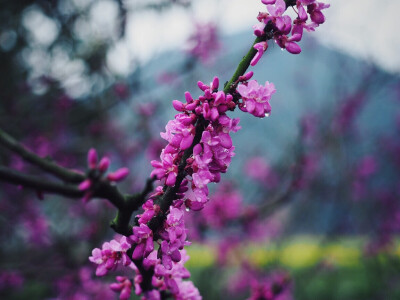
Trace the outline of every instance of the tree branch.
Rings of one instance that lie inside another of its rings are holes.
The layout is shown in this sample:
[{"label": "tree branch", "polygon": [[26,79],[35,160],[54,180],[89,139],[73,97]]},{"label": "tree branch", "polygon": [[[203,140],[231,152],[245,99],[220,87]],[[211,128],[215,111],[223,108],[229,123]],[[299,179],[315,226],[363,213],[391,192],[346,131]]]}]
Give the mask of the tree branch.
[{"label": "tree branch", "polygon": [[[141,193],[133,195],[127,195],[121,199],[117,200],[119,201],[118,206],[113,203],[118,209],[116,217],[113,220],[110,225],[114,231],[123,235],[128,236],[132,235],[132,226],[130,225],[130,221],[132,217],[133,212],[139,209],[141,205],[145,202],[147,196],[153,189],[153,184],[156,178],[150,178],[152,179],[147,179],[146,184]],[[117,192],[116,187],[115,189],[116,191],[109,191],[112,192]],[[120,195],[119,198],[123,195]]]},{"label": "tree branch", "polygon": [[37,155],[31,151],[27,149],[13,138],[1,129],[0,130],[0,144],[1,144],[13,152],[19,155],[23,159],[28,162],[34,165],[51,174],[64,181],[72,183],[77,183],[82,182],[85,178],[85,176],[76,172],[71,171],[47,159],[41,157]]},{"label": "tree branch", "polygon": [[0,166],[0,180],[13,184],[17,185],[21,185],[25,187],[31,188],[37,191],[42,192],[62,195],[67,197],[76,198],[83,198],[84,193],[75,186],[70,185],[51,182],[45,179],[30,175],[25,174],[6,167]]},{"label": "tree branch", "polygon": [[[145,186],[141,192],[133,195],[125,195],[121,193],[115,185],[104,179],[95,182],[91,190],[93,194],[93,197],[106,199],[114,205],[118,210],[116,218],[111,223],[111,227],[118,233],[128,236],[132,234],[132,230],[130,222],[133,212],[137,210],[145,201],[146,195],[152,191],[154,179],[148,179]],[[14,184],[21,185],[41,192],[57,194],[74,198],[82,198],[86,192],[79,190],[77,186],[70,185],[63,183],[57,183],[49,181],[45,179],[30,175],[8,168],[0,166],[0,180]],[[55,163],[41,157],[26,148],[12,137],[0,129],[0,143],[13,152],[14,152],[28,162],[57,177],[69,183],[79,183],[86,179],[86,176],[69,170]]]}]

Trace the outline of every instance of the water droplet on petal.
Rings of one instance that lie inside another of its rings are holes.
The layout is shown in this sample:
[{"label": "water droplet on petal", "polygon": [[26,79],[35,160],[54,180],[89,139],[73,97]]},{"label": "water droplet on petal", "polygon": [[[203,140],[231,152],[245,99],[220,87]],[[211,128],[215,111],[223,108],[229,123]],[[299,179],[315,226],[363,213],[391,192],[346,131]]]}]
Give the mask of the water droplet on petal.
[{"label": "water droplet on petal", "polygon": [[188,207],[186,207],[185,211],[188,212],[190,211],[190,208]]},{"label": "water droplet on petal", "polygon": [[265,117],[269,117],[270,115],[270,113],[265,113]]},{"label": "water droplet on petal", "polygon": [[284,51],[284,48],[281,48],[281,51]]}]

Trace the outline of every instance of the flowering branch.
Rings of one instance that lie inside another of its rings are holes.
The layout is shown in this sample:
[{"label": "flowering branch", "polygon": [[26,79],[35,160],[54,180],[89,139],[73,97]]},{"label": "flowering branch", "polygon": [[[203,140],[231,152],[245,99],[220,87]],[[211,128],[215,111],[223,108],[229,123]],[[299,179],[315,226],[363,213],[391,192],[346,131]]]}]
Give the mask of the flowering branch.
[{"label": "flowering branch", "polygon": [[[198,291],[190,282],[181,280],[191,276],[182,264],[188,259],[183,248],[189,244],[186,240],[186,230],[183,217],[184,209],[201,210],[209,200],[208,196],[209,192],[207,185],[211,182],[218,183],[222,174],[226,172],[234,155],[234,148],[229,133],[241,129],[238,125],[239,119],[231,119],[226,113],[237,108],[261,118],[269,115],[271,108],[268,102],[275,91],[274,85],[268,82],[263,86],[251,79],[253,72],[245,73],[248,67],[256,65],[268,47],[267,40],[273,38],[278,45],[290,53],[297,54],[302,50],[297,43],[302,39],[303,29],[312,30],[324,22],[324,17],[321,10],[330,6],[311,0],[301,0],[284,2],[283,0],[261,0],[266,5],[269,13],[260,13],[257,19],[261,22],[254,26],[254,32],[257,37],[251,48],[239,64],[233,76],[225,85],[223,91],[218,91],[219,79],[215,76],[210,86],[198,81],[198,87],[205,93],[194,100],[189,92],[185,92],[186,104],[174,99],[172,103],[176,111],[180,112],[166,126],[166,132],[161,134],[162,138],[168,141],[168,145],[162,150],[160,157],[161,161],[154,160],[150,163],[154,168],[151,174],[163,183],[143,205],[144,212],[137,216],[135,225],[131,231],[127,230],[120,242],[113,240],[115,250],[110,252],[107,245],[93,250],[90,260],[98,264],[97,273],[104,275],[120,263],[125,264],[118,249],[122,249],[131,256],[136,268],[135,291],[138,295],[144,293],[144,299],[160,299],[162,292],[169,290],[175,299],[186,298],[189,292],[197,299],[201,299]],[[291,17],[283,15],[289,4],[298,7],[298,16],[293,22],[293,32]],[[307,23],[308,13],[313,23]]]},{"label": "flowering branch", "polygon": [[[175,184],[172,186],[165,184],[162,190],[164,192],[162,196],[157,198],[156,205],[159,205],[160,213],[149,221],[148,226],[153,232],[158,232],[162,227],[166,217],[166,213],[176,198],[183,181],[187,174],[185,170],[187,165],[187,161],[193,154],[194,147],[200,143],[203,133],[210,122],[202,117],[199,118],[195,126],[195,135],[192,144],[185,150],[178,167]],[[257,52],[251,46],[251,48],[243,59],[239,64],[234,74],[227,85],[223,91],[227,93],[236,89],[233,83],[237,82],[240,76],[243,76],[249,66],[251,61]],[[151,268],[147,269],[143,267],[143,259],[137,259],[133,261],[138,268],[142,278],[140,286],[143,291],[149,291],[153,289],[151,282],[155,271]],[[254,44],[261,40],[267,37],[257,37]],[[156,235],[154,239],[158,239]]]},{"label": "flowering branch", "polygon": [[[143,191],[135,195],[123,195],[114,184],[124,179],[129,173],[128,168],[122,168],[114,172],[106,174],[111,161],[105,156],[98,162],[97,151],[90,149],[88,155],[88,170],[86,175],[78,174],[46,160],[25,149],[6,134],[1,134],[0,142],[26,160],[65,182],[79,184],[77,190],[86,202],[93,197],[107,198],[119,211],[111,224],[112,228],[124,237],[104,243],[101,249],[95,248],[88,259],[97,265],[96,275],[103,276],[120,265],[129,266],[137,272],[133,282],[125,277],[119,276],[111,288],[120,293],[120,299],[128,299],[134,284],[136,294],[144,294],[144,299],[160,300],[170,295],[176,299],[201,299],[199,292],[190,281],[183,281],[191,276],[184,264],[188,259],[184,247],[190,243],[186,239],[187,230],[184,223],[184,210],[201,210],[209,200],[208,184],[220,182],[221,174],[226,172],[234,155],[234,148],[230,134],[239,130],[239,119],[231,119],[226,113],[238,108],[257,117],[262,118],[269,115],[271,108],[268,102],[275,91],[275,86],[267,81],[263,87],[255,80],[249,81],[254,72],[245,73],[249,66],[255,66],[269,46],[267,40],[273,39],[282,48],[293,54],[301,53],[301,48],[297,43],[302,39],[303,29],[312,31],[326,20],[320,10],[330,6],[311,0],[261,0],[267,7],[268,12],[260,13],[257,18],[261,22],[253,27],[256,38],[251,48],[239,64],[231,79],[218,92],[219,80],[216,76],[210,86],[198,81],[198,87],[204,93],[195,100],[189,92],[185,93],[186,103],[175,100],[171,103],[179,113],[166,126],[166,132],[161,132],[161,137],[168,141],[168,145],[161,151],[160,161],[152,160],[153,171]],[[31,181],[17,172],[11,172],[12,177],[5,168],[3,178],[13,182],[19,181],[27,183],[35,189],[37,181]],[[294,21],[288,15],[283,15],[287,7],[297,6],[297,17]],[[134,211],[142,205],[143,213],[136,216],[134,227],[129,224]],[[146,194],[152,190],[152,183],[157,178],[161,184],[146,201]],[[54,187],[47,186],[48,190],[55,192]],[[312,23],[306,23],[310,16]]]},{"label": "flowering branch", "polygon": [[[187,159],[193,154],[193,150],[194,146],[198,144],[202,136],[203,131],[208,126],[208,122],[201,117],[196,124],[196,133],[192,144],[189,148],[185,150],[184,155],[183,155],[178,168],[178,173],[176,179],[175,185],[173,186],[164,185],[163,189],[164,193],[162,197],[158,199],[158,203],[157,203],[160,207],[161,212],[166,212],[171,205],[173,200],[176,199],[176,195],[186,175],[185,168],[187,164]],[[158,218],[153,218],[149,224],[149,228],[150,228],[154,231],[158,229],[162,224],[165,214],[160,214]]]},{"label": "flowering branch", "polygon": [[[175,185],[172,187],[165,184],[163,188],[164,193],[162,197],[159,198],[157,204],[160,206],[161,212],[166,212],[174,200],[181,184],[186,175],[185,169],[187,160],[193,153],[193,149],[200,141],[203,133],[209,122],[201,117],[196,124],[195,129],[195,136],[191,145],[188,149],[186,149],[183,156],[180,161],[177,174]],[[273,28],[271,23],[268,23],[264,28],[264,33],[256,38],[249,50],[238,65],[232,77],[225,85],[223,90],[225,94],[234,93],[237,85],[240,81],[240,77],[244,75],[258,51],[253,46],[259,43],[273,38]],[[153,218],[149,224],[149,227],[154,231],[158,229],[162,224],[164,214],[160,214],[157,218]],[[296,5],[296,0],[285,0],[287,7]],[[248,78],[242,78],[245,80]],[[251,78],[252,71],[250,76]]]},{"label": "flowering branch", "polygon": [[[4,146],[21,157],[26,161],[38,167],[44,171],[64,181],[64,183],[53,182],[36,176],[28,175],[10,168],[0,166],[0,180],[33,189],[40,193],[49,193],[56,194],[72,198],[81,198],[85,196],[86,191],[82,188],[82,184],[87,182],[86,176],[63,167],[53,162],[46,158],[42,158],[33,152],[27,149],[4,131],[0,129],[0,144]],[[108,180],[117,181],[118,171],[113,173],[108,174],[108,178],[97,180],[91,189],[90,196],[98,198],[106,199],[114,205],[118,210],[116,218],[112,221],[110,226],[118,233],[125,235],[129,235],[131,231],[129,224],[133,213],[143,204],[148,193],[152,192],[154,179],[148,179],[144,188],[141,192],[133,195],[125,195],[120,192],[117,187]],[[103,160],[103,165],[108,165],[109,161]],[[97,173],[90,170],[88,176],[90,177],[92,173]],[[80,183],[79,187],[75,184]]]}]

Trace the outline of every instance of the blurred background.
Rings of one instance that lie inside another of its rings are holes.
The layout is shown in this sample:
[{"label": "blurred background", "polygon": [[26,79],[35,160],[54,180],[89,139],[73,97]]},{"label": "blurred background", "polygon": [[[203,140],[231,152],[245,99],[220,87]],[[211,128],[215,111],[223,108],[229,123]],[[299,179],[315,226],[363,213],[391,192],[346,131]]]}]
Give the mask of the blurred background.
[{"label": "blurred background", "polygon": [[[273,81],[277,90],[271,99],[272,113],[268,118],[258,119],[238,111],[230,116],[240,117],[242,129],[233,136],[236,155],[228,172],[212,190],[210,203],[203,211],[187,213],[190,240],[188,268],[204,299],[245,299],[269,288],[279,292],[277,299],[400,299],[400,244],[398,240],[400,229],[400,40],[395,33],[400,21],[395,14],[400,8],[400,2],[393,0],[335,0],[325,12],[327,20],[315,33],[305,34],[300,55],[292,55],[271,43],[268,52],[253,70],[258,82]],[[112,160],[111,170],[126,166],[132,171],[120,189],[129,194],[141,190],[151,171],[150,160],[157,159],[164,144],[159,134],[175,113],[170,102],[175,99],[182,100],[187,89],[194,96],[201,95],[196,81],[211,82],[215,75],[223,82],[229,80],[241,58],[245,55],[254,39],[251,26],[257,23],[256,15],[265,9],[260,1],[218,0],[68,0],[10,1],[2,0],[0,6],[0,128],[43,157],[50,157],[65,167],[85,171],[87,150],[92,147]],[[107,201],[95,199],[87,203],[46,194],[43,201],[31,190],[0,183],[0,299],[117,299],[108,286],[123,269],[105,278],[95,278],[95,267],[87,261],[92,249],[114,237],[109,225],[115,213]],[[0,145],[0,164],[46,179],[53,180]]]}]

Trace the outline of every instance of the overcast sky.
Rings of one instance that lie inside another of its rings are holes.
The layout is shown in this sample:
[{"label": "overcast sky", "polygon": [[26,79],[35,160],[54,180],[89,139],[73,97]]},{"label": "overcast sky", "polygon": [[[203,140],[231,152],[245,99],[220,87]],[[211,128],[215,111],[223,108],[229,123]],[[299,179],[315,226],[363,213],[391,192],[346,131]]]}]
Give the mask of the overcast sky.
[{"label": "overcast sky", "polygon": [[[129,59],[132,55],[145,61],[150,59],[156,54],[171,49],[182,46],[192,30],[193,20],[204,21],[217,21],[223,34],[232,34],[247,31],[251,34],[251,26],[256,23],[255,15],[265,7],[259,0],[193,0],[193,8],[190,12],[178,7],[167,10],[163,13],[149,12],[138,14],[133,13],[132,17],[128,17],[127,32],[126,40],[117,46],[115,50],[109,57],[109,62],[116,71],[126,72],[129,68],[122,58]],[[389,71],[400,72],[400,40],[398,32],[400,28],[400,1],[396,0],[330,0],[331,8],[324,10],[328,20],[312,35],[324,44],[328,46],[355,56],[374,61]],[[129,0],[125,3],[133,9],[142,1],[136,0]]]},{"label": "overcast sky", "polygon": [[[138,61],[142,66],[156,55],[175,49],[182,51],[186,41],[194,29],[195,22],[216,22],[222,35],[231,35],[241,33],[252,35],[252,25],[257,23],[256,17],[259,11],[265,11],[265,7],[260,0],[191,0],[193,4],[189,10],[176,5],[161,12],[137,9],[140,5],[156,2],[161,0],[123,0],[128,12],[125,35],[107,54],[107,65],[112,72],[122,75],[127,75],[133,71]],[[400,28],[400,0],[326,0],[332,6],[324,11],[328,20],[313,33],[309,34],[325,45],[358,58],[373,62],[390,72],[400,74],[400,40],[398,32]],[[33,70],[31,77],[39,77],[43,74],[50,75],[63,81],[64,88],[74,97],[82,96],[90,90],[90,83],[85,76],[85,62],[79,58],[70,58],[64,49],[57,47],[49,54],[44,47],[31,47],[23,55],[26,62]],[[63,10],[67,13],[71,5],[83,11],[89,9],[88,15],[77,20],[74,24],[74,34],[83,41],[110,40],[117,40],[120,22],[117,3],[111,0],[72,0],[59,3],[64,4]],[[23,24],[29,32],[33,45],[50,45],[59,33],[59,26],[34,6],[24,12]],[[9,41],[10,32],[0,32],[0,48],[4,49],[8,47],[5,41]],[[289,8],[288,12],[294,15],[293,10]]]}]

